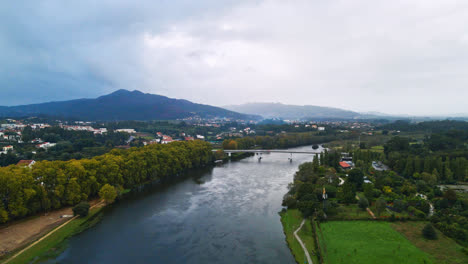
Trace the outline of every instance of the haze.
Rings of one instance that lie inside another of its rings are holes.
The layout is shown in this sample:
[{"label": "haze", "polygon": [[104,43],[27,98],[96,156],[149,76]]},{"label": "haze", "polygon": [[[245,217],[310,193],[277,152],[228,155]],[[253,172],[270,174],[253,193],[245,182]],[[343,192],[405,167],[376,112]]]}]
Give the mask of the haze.
[{"label": "haze", "polygon": [[221,1],[217,0],[191,1],[176,0],[168,1],[67,1],[49,0],[45,1],[6,1],[0,11],[2,22],[0,26],[0,85],[2,93],[0,105],[14,105],[99,96],[118,89],[139,90],[218,106],[251,102],[280,102],[288,104],[307,104],[338,107],[356,111],[378,111],[391,114],[436,115],[467,113],[468,79],[468,1],[275,1]]}]

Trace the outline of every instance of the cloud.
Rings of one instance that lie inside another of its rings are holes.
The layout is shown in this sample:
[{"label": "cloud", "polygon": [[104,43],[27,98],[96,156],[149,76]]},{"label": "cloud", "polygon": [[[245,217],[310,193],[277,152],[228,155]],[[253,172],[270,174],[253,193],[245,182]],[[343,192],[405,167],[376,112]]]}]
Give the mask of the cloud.
[{"label": "cloud", "polygon": [[[77,96],[92,97],[117,89],[134,89],[216,105],[222,105],[258,101],[270,101],[297,104],[310,104],[341,107],[361,111],[378,111],[401,114],[443,114],[467,112],[468,56],[468,4],[464,1],[310,1],[300,0],[292,1],[267,0],[263,1],[141,1],[137,4],[124,1],[82,1],[72,5],[61,1],[44,1],[26,10],[21,3],[13,4],[0,13],[6,22],[0,29],[0,48],[0,59],[6,62],[7,70],[0,70],[0,87],[35,94],[44,93],[54,99],[69,99]],[[12,95],[8,98],[0,100],[0,105],[41,100],[45,97]]]}]

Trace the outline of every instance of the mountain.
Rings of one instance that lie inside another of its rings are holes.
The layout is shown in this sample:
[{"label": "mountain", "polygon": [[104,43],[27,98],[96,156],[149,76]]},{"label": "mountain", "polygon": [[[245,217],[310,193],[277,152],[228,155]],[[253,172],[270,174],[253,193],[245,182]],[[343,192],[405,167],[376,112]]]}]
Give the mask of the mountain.
[{"label": "mountain", "polygon": [[143,93],[139,91],[119,90],[113,93],[93,99],[80,99],[67,101],[51,102],[36,104],[5,107],[7,106],[0,106],[0,116],[8,116],[12,117],[19,116],[44,115],[58,116],[74,118],[85,120],[168,120],[186,118],[196,116],[204,118],[210,118],[214,117],[240,119],[246,120],[259,118],[257,117],[238,113],[221,108],[212,106],[194,103],[186,100],[174,99],[159,95]]},{"label": "mountain", "polygon": [[299,105],[287,105],[279,103],[246,103],[248,104],[224,106],[225,108],[234,111],[247,114],[261,115],[265,118],[279,118],[289,120],[297,120],[320,119],[350,119],[359,118],[360,114],[356,112],[335,108],[318,106],[308,105],[301,106]]}]

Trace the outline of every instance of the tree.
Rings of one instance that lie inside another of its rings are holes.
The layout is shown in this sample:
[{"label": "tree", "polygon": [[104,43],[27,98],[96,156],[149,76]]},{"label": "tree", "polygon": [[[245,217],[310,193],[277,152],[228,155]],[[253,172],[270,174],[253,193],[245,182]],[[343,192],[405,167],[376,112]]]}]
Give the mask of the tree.
[{"label": "tree", "polygon": [[82,217],[84,217],[88,215],[90,206],[88,202],[81,202],[78,204],[72,209],[75,216],[78,215]]},{"label": "tree", "polygon": [[319,167],[319,157],[317,153],[314,157],[312,164],[313,164],[313,171],[316,172],[318,171]]},{"label": "tree", "polygon": [[117,195],[117,193],[114,187],[108,184],[106,184],[100,189],[99,194],[100,198],[105,200],[107,204],[108,203],[112,203],[115,199]]},{"label": "tree", "polygon": [[360,196],[358,201],[358,205],[362,210],[366,210],[366,209],[369,205],[368,199],[366,197],[362,196]]},{"label": "tree", "polygon": [[342,191],[342,201],[347,204],[354,203],[355,201],[356,192],[355,192],[353,184],[346,182],[347,183],[343,184]]},{"label": "tree", "polygon": [[426,224],[422,230],[422,232],[423,236],[427,239],[433,240],[437,239],[437,234],[434,228],[431,223]]},{"label": "tree", "polygon": [[363,172],[359,169],[353,169],[349,171],[348,176],[348,181],[351,183],[355,184],[358,189],[361,189],[362,185],[364,181],[364,176]]},{"label": "tree", "polygon": [[447,189],[444,193],[444,198],[445,198],[452,204],[457,200],[457,196],[455,191],[452,189]]},{"label": "tree", "polygon": [[374,195],[374,191],[373,184],[369,183],[365,183],[363,186],[364,194],[366,198],[368,198],[369,201],[373,201]]},{"label": "tree", "polygon": [[376,202],[375,207],[376,205],[376,210],[378,215],[380,216],[380,215],[385,209],[387,205],[387,203],[385,199],[383,198],[379,198]]}]

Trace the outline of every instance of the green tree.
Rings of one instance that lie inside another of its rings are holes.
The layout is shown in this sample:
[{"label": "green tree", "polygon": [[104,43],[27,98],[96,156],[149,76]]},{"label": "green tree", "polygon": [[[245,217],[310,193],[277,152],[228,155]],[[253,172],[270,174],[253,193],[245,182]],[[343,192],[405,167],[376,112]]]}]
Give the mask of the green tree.
[{"label": "green tree", "polygon": [[362,210],[366,210],[366,209],[369,205],[368,199],[366,197],[362,196],[360,196],[358,201],[358,205]]},{"label": "green tree", "polygon": [[378,215],[379,217],[380,215],[385,209],[387,205],[387,203],[385,199],[381,197],[382,198],[377,199],[375,206],[376,206],[376,211]]},{"label": "green tree", "polygon": [[116,189],[112,186],[108,184],[106,184],[100,189],[99,194],[100,198],[104,200],[105,200],[106,203],[112,203],[115,199],[117,195]]},{"label": "green tree", "polygon": [[345,182],[342,187],[342,198],[341,200],[346,204],[354,203],[356,200],[355,195],[356,197],[356,192],[354,188],[353,184],[349,183],[350,182]]},{"label": "green tree", "polygon": [[347,180],[351,183],[353,184],[360,190],[364,181],[364,176],[363,172],[359,169],[356,168],[349,171]]},{"label": "green tree", "polygon": [[75,216],[78,215],[82,217],[84,217],[88,215],[90,206],[88,202],[81,202],[74,207],[73,208],[73,212]]},{"label": "green tree", "polygon": [[373,184],[369,183],[365,183],[364,185],[363,183],[363,188],[365,197],[371,202],[373,201],[374,197],[374,191]]}]

